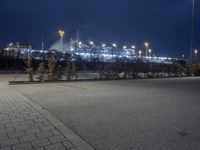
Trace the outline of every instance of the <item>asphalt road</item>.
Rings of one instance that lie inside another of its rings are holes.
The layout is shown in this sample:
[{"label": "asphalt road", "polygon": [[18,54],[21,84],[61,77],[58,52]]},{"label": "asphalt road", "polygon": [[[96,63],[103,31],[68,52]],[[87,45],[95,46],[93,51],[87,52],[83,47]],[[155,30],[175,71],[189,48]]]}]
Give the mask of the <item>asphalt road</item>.
[{"label": "asphalt road", "polygon": [[25,85],[11,86],[16,90],[24,94],[38,104],[42,106],[63,122],[70,128],[98,150],[200,150],[200,78],[178,78],[176,79],[162,79],[140,80],[109,81],[99,82],[84,82],[52,84],[30,85]]}]

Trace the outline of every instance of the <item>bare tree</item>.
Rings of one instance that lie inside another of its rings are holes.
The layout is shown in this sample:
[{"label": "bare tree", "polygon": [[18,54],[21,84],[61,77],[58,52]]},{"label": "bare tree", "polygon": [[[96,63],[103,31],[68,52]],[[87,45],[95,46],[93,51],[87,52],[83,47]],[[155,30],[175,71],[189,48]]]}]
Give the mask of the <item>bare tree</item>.
[{"label": "bare tree", "polygon": [[42,63],[40,63],[37,69],[37,73],[39,81],[44,81],[44,76],[46,72],[45,65],[43,61]]},{"label": "bare tree", "polygon": [[48,61],[48,80],[53,81],[57,80],[57,71],[56,73],[57,61],[54,59],[50,58]]},{"label": "bare tree", "polygon": [[34,74],[31,60],[29,60],[25,62],[27,67],[26,69],[26,73],[27,71],[29,81],[34,81],[33,77],[33,73]]}]

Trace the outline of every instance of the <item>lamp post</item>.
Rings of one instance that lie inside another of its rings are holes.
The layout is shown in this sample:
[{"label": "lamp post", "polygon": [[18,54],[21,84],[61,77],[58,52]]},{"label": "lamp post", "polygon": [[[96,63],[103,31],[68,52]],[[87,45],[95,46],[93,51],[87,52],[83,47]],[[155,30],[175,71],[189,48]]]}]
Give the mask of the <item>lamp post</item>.
[{"label": "lamp post", "polygon": [[196,48],[194,51],[195,57],[195,59],[197,59],[198,51]]},{"label": "lamp post", "polygon": [[91,41],[89,42],[91,46],[92,45],[94,48],[94,42]]},{"label": "lamp post", "polygon": [[139,51],[139,57],[143,56],[142,55],[142,51],[140,49]]},{"label": "lamp post", "polygon": [[144,43],[146,50],[146,58],[147,56],[148,50],[149,44],[150,43],[146,42]]},{"label": "lamp post", "polygon": [[92,50],[91,48],[91,53],[90,56],[91,54],[91,58],[94,62],[95,59],[95,56],[94,43],[93,41],[89,41],[89,45],[90,43]]},{"label": "lamp post", "polygon": [[64,30],[59,30],[58,32],[60,36],[61,43],[60,48],[61,52],[63,49],[63,38],[65,33]]},{"label": "lamp post", "polygon": [[116,44],[112,44],[112,46],[116,48],[118,46]]},{"label": "lamp post", "polygon": [[113,43],[112,45],[113,47],[111,50],[112,61],[113,63],[113,48],[118,48],[117,47],[117,44]]},{"label": "lamp post", "polygon": [[193,0],[192,5],[192,26],[191,39],[191,43],[190,56],[190,61],[189,62],[191,66],[192,63],[193,49],[194,39],[194,22],[195,20],[194,15],[195,1],[196,0]]},{"label": "lamp post", "polygon": [[149,57],[151,57],[152,49],[150,49],[148,50],[149,54]]}]

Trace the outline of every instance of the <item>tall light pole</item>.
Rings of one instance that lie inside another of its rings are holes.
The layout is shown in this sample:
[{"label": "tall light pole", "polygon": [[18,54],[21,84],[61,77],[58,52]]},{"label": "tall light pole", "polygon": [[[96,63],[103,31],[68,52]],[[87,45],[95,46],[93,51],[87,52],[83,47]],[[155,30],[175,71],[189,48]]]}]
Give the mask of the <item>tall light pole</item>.
[{"label": "tall light pole", "polygon": [[113,43],[112,45],[113,47],[111,50],[112,61],[113,63],[113,48],[115,48],[116,49],[117,48],[117,44]]},{"label": "tall light pole", "polygon": [[146,50],[146,58],[148,54],[148,51],[149,43],[147,42],[144,43]]},{"label": "tall light pole", "polygon": [[60,36],[61,43],[60,48],[61,52],[63,49],[63,38],[65,33],[64,30],[59,30],[58,32]]},{"label": "tall light pole", "polygon": [[139,52],[139,57],[142,57],[142,51],[140,49],[139,51],[138,54]]},{"label": "tall light pole", "polygon": [[198,51],[196,48],[194,51],[195,57],[195,59],[197,59]]},{"label": "tall light pole", "polygon": [[152,49],[150,49],[148,50],[149,54],[149,57],[151,57]]},{"label": "tall light pole", "polygon": [[190,64],[192,64],[193,48],[194,40],[194,22],[195,20],[194,15],[195,1],[196,0],[193,0],[192,5],[192,26],[191,39],[191,43],[190,56]]}]

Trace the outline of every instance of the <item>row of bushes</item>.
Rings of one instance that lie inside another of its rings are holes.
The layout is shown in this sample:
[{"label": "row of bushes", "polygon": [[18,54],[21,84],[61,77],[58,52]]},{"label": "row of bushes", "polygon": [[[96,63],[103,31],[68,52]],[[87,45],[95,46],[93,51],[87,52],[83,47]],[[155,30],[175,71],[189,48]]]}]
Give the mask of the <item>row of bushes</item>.
[{"label": "row of bushes", "polygon": [[38,67],[35,70],[32,65],[32,61],[31,60],[27,60],[26,63],[26,73],[27,71],[29,81],[34,81],[36,80],[43,81],[47,80],[52,81],[57,81],[63,79],[63,77],[68,80],[72,80],[72,79],[77,77],[76,74],[76,70],[75,63],[73,62],[68,62],[66,66],[62,66],[58,64],[56,60],[52,59],[50,59],[46,62],[48,63],[43,62],[39,63]]},{"label": "row of bushes", "polygon": [[[99,62],[92,64],[96,67],[95,71],[99,73],[99,77],[100,79],[107,78],[105,79],[112,78],[135,78],[140,73],[148,73],[152,74],[157,73],[162,73],[174,74],[174,76],[189,76],[191,71],[190,72],[190,68],[187,68],[181,65],[176,63],[170,64],[159,64],[161,65],[156,64],[152,64],[148,63],[144,64],[135,62],[131,63],[126,63],[117,61],[112,63],[107,64]],[[77,64],[74,62],[68,62],[65,64],[61,64],[57,63],[54,59],[50,59],[46,62],[41,62],[36,65],[37,64],[34,64],[34,68],[31,60],[26,61],[26,67],[27,65],[26,71],[28,75],[29,81],[36,81],[34,80],[43,81],[47,80],[49,81],[66,80],[70,80],[77,79],[77,72],[76,74],[77,68],[76,69]],[[196,76],[200,74],[200,65],[193,65],[192,68],[192,74]],[[84,70],[87,71],[89,70]]]}]

